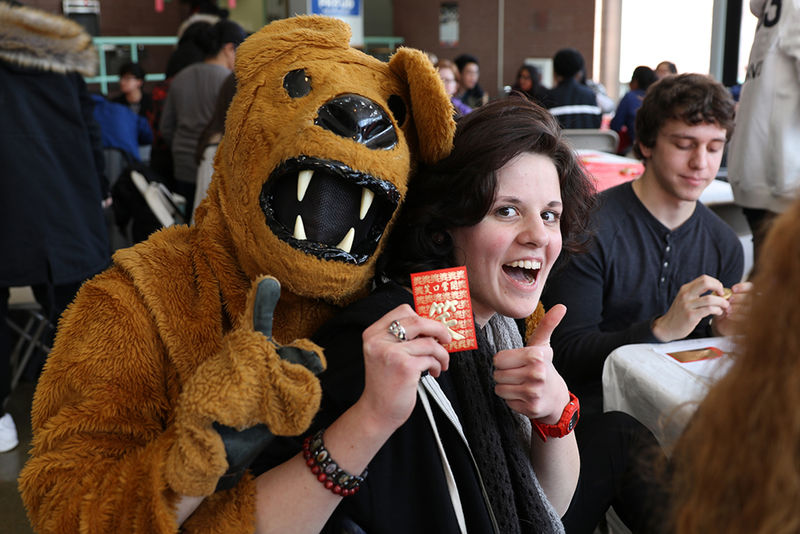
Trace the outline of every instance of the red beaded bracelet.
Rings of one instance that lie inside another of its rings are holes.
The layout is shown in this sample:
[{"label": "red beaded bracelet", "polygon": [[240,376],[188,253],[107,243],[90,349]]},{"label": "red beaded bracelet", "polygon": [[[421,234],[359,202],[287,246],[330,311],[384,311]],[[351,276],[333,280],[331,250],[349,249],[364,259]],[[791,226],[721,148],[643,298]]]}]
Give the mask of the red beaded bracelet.
[{"label": "red beaded bracelet", "polygon": [[303,455],[312,472],[323,485],[334,493],[344,497],[352,495],[358,492],[367,474],[366,468],[360,476],[353,475],[341,469],[324,446],[323,437],[324,428],[312,436],[306,437],[303,444]]}]

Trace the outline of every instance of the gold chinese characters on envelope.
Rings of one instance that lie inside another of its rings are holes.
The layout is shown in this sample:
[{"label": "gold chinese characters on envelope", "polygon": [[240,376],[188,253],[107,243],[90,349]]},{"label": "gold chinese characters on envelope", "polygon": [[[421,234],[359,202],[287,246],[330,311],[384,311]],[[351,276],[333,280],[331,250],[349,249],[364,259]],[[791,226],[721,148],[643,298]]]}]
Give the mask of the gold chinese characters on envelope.
[{"label": "gold chinese characters on envelope", "polygon": [[466,270],[464,266],[452,268],[410,274],[416,312],[421,316],[438,320],[447,326],[452,336],[452,342],[443,346],[450,352],[455,352],[476,349],[477,344]]}]

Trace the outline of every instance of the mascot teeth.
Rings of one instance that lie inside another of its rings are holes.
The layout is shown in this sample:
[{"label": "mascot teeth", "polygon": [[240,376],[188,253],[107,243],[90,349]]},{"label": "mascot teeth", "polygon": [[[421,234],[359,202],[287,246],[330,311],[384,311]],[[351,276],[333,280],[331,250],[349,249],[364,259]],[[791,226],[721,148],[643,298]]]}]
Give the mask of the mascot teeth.
[{"label": "mascot teeth", "polygon": [[362,194],[360,210],[359,217],[360,221],[364,219],[372,204],[374,197],[374,193],[366,188],[362,188]]},{"label": "mascot teeth", "polygon": [[302,218],[299,214],[296,219],[295,224],[293,235],[294,238],[300,240],[306,240],[307,238],[303,223]]},{"label": "mascot teeth", "polygon": [[362,264],[373,254],[381,237],[399,202],[399,193],[391,182],[352,168],[340,162],[300,155],[286,160],[273,171],[263,185],[260,203],[268,225],[273,233],[292,247],[325,260]]},{"label": "mascot teeth", "polygon": [[297,190],[297,198],[298,202],[302,202],[312,178],[313,174],[313,170],[303,170],[298,173]]},{"label": "mascot teeth", "polygon": [[355,233],[355,229],[351,227],[340,243],[336,247],[348,253],[350,252],[354,241]]}]

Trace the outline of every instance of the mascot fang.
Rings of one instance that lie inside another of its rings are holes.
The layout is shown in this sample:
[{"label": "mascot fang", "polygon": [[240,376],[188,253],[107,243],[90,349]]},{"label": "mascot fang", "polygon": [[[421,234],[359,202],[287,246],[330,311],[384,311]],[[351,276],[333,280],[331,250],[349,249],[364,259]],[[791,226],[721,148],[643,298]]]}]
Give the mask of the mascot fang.
[{"label": "mascot fang", "polygon": [[[32,417],[34,436],[32,454],[20,477],[21,492],[34,528],[40,532],[193,532],[224,533],[253,532],[256,488],[247,467],[262,441],[273,435],[300,435],[307,429],[319,406],[321,391],[315,374],[325,366],[322,350],[306,338],[341,306],[368,292],[376,261],[417,162],[435,162],[450,151],[454,129],[451,106],[436,72],[422,51],[400,48],[387,64],[349,47],[349,27],[339,21],[322,17],[297,17],[272,23],[247,39],[236,51],[237,93],[227,114],[226,133],[215,158],[215,174],[205,200],[197,207],[194,226],[171,227],[155,233],[145,242],[115,254],[113,266],[85,284],[60,321],[58,335],[35,394]],[[202,503],[179,528],[174,509],[183,496],[203,496]],[[242,437],[244,452],[234,453],[230,443]]]}]

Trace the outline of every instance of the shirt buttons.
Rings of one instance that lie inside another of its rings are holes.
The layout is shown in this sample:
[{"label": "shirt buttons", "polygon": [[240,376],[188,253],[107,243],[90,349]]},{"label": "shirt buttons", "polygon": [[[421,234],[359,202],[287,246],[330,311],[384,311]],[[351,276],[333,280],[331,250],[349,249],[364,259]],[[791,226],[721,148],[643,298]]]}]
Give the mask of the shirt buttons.
[{"label": "shirt buttons", "polygon": [[669,246],[668,244],[665,249],[666,252],[670,252],[671,248],[670,244]]},{"label": "shirt buttons", "polygon": [[669,264],[666,260],[663,264],[663,267],[666,268],[667,268]]},{"label": "shirt buttons", "polygon": [[660,279],[661,284],[662,283],[665,282],[665,277],[662,276]]}]

